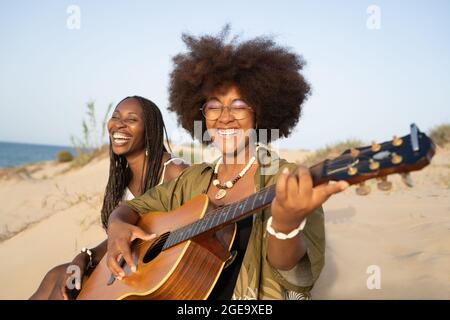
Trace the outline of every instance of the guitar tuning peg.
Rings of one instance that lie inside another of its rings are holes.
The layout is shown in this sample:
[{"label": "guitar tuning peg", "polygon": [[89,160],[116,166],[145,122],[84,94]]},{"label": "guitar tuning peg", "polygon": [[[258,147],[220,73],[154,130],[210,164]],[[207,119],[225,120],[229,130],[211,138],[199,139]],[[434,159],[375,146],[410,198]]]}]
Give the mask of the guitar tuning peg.
[{"label": "guitar tuning peg", "polygon": [[401,174],[402,180],[405,184],[406,185],[411,188],[413,187],[413,182],[410,174],[408,173],[403,173]]},{"label": "guitar tuning peg", "polygon": [[358,169],[352,166],[348,168],[347,173],[347,174],[351,176],[355,175],[358,171]]},{"label": "guitar tuning peg", "polygon": [[372,170],[378,170],[380,166],[379,162],[372,159],[370,159],[369,162],[369,168]]},{"label": "guitar tuning peg", "polygon": [[398,164],[402,162],[402,156],[399,155],[394,152],[391,155],[391,162],[394,164]]},{"label": "guitar tuning peg", "polygon": [[355,148],[351,148],[350,151],[352,157],[354,158],[358,157],[358,156],[360,152],[360,151]]},{"label": "guitar tuning peg", "polygon": [[381,149],[381,145],[377,143],[373,143],[371,146],[372,153],[373,152],[377,152]]},{"label": "guitar tuning peg", "polygon": [[397,137],[398,136],[394,136],[392,141],[392,145],[396,147],[397,147],[401,146],[403,141],[402,139]]},{"label": "guitar tuning peg", "polygon": [[367,195],[371,192],[371,188],[364,183],[366,182],[363,182],[359,184],[359,185],[356,189],[356,194],[363,196]]},{"label": "guitar tuning peg", "polygon": [[380,179],[380,180],[377,184],[378,189],[384,191],[388,191],[392,189],[392,183],[388,181],[386,176],[385,176]]}]

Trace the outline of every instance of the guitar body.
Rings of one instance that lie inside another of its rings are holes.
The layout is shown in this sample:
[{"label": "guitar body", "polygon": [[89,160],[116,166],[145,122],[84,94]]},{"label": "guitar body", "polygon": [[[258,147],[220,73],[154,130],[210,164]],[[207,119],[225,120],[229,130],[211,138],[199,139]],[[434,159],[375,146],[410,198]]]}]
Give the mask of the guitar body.
[{"label": "guitar body", "polygon": [[[137,271],[133,274],[126,264],[123,268],[127,275],[121,280],[112,280],[110,272],[106,264],[106,255],[100,262],[85,283],[77,299],[82,300],[91,300],[100,299],[104,300],[125,299],[206,299],[212,290],[226,262],[230,257],[230,251],[235,235],[235,224],[231,224],[215,232],[208,232],[178,244],[163,251],[151,250],[158,246],[158,238],[148,241],[136,240],[131,249],[133,257],[137,263]],[[139,222],[138,226],[149,233],[153,233],[159,236],[187,225],[200,219],[208,212],[209,204],[208,196],[202,194],[195,197],[176,210],[169,212],[154,212],[144,215]],[[148,252],[153,252],[153,256],[149,259]]]}]

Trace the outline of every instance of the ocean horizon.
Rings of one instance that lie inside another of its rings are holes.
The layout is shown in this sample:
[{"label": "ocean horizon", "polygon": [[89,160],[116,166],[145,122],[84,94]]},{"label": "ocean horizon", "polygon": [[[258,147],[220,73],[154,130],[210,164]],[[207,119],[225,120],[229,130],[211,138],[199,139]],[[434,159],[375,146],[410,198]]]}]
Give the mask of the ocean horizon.
[{"label": "ocean horizon", "polygon": [[57,153],[63,150],[70,151],[75,157],[76,153],[75,148],[69,146],[47,145],[43,144],[23,143],[14,142],[0,141],[0,168],[4,168],[15,167],[27,164],[52,160],[56,160]]}]

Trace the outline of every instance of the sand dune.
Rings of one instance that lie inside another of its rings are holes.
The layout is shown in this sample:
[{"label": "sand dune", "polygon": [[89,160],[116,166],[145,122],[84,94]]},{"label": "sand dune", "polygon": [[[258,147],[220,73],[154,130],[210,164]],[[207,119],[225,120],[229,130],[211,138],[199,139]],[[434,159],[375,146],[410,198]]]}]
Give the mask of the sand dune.
[{"label": "sand dune", "polygon": [[[432,165],[421,171],[413,174],[416,185],[412,190],[404,186],[398,177],[392,179],[394,186],[393,191],[385,192],[376,190],[376,181],[370,183],[373,193],[363,197],[355,195],[354,187],[332,198],[325,204],[327,247],[325,268],[313,291],[314,299],[450,299],[450,277],[450,148],[438,150]],[[3,258],[0,276],[0,299],[26,299],[34,292],[45,273],[53,266],[68,261],[84,246],[93,246],[105,238],[99,219],[99,210],[108,172],[108,159],[101,158],[80,169],[60,174],[66,166],[47,163],[27,167],[32,174],[3,175],[0,179],[0,200],[2,204],[0,215],[0,232],[4,238],[0,245],[0,254]],[[291,161],[302,160],[307,152],[282,150],[280,155]],[[371,277],[375,269],[380,273],[380,289],[369,289]]]}]

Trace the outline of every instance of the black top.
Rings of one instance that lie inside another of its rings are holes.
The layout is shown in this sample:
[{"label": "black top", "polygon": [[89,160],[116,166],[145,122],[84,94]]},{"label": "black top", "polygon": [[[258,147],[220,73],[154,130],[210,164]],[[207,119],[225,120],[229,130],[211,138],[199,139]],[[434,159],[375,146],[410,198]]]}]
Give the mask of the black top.
[{"label": "black top", "polygon": [[236,251],[236,256],[233,262],[226,268],[222,272],[217,282],[208,299],[211,300],[230,300],[233,294],[233,292],[248,243],[252,227],[253,219],[253,215],[250,216],[238,222],[237,225],[236,236],[230,252]]}]

